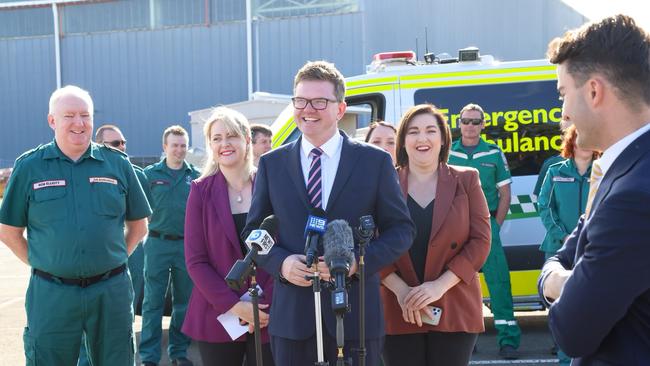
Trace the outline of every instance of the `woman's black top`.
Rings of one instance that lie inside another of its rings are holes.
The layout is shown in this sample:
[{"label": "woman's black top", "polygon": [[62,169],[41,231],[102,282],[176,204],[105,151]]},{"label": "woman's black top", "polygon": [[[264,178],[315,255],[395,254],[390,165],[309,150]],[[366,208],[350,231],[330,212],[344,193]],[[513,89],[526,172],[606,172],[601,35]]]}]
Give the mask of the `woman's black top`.
[{"label": "woman's black top", "polygon": [[409,252],[415,271],[420,282],[424,282],[424,278],[426,259],[432,224],[433,211],[435,199],[430,202],[426,207],[422,207],[408,194],[407,203],[411,218],[415,225],[416,229],[416,235]]},{"label": "woman's black top", "polygon": [[247,254],[248,250],[244,242],[241,237],[241,233],[242,233],[246,224],[247,214],[248,213],[239,213],[237,214],[233,214],[233,219],[235,224],[237,235],[238,236],[241,249],[244,256]]}]

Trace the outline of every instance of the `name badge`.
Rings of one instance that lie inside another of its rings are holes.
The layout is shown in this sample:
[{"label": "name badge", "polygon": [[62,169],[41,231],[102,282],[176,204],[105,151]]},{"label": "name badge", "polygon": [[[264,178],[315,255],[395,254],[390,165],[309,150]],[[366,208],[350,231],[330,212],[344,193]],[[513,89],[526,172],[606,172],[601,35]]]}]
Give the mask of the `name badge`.
[{"label": "name badge", "polygon": [[38,182],[33,184],[33,189],[36,190],[49,187],[55,187],[66,186],[66,181],[64,180],[47,180],[49,181],[44,181]]},{"label": "name badge", "polygon": [[118,184],[118,181],[116,179],[107,177],[91,177],[90,176],[89,181],[91,184],[98,183],[106,183],[116,185]]},{"label": "name badge", "polygon": [[574,182],[575,180],[575,178],[571,177],[566,177],[556,176],[552,178],[553,183],[554,182]]},{"label": "name badge", "polygon": [[169,181],[163,180],[155,180],[150,184],[155,185],[169,185],[170,183]]}]

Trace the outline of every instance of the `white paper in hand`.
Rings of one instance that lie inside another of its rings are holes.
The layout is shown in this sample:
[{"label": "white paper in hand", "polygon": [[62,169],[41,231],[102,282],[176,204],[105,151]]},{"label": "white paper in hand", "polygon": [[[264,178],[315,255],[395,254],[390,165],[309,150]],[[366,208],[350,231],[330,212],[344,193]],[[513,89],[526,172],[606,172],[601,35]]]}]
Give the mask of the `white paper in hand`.
[{"label": "white paper in hand", "polygon": [[[216,318],[222,325],[231,338],[232,340],[236,340],[248,331],[248,325],[241,325],[238,317],[230,312],[225,313],[220,315]],[[251,302],[251,297],[248,291],[240,297],[240,300],[247,302]],[[263,292],[259,285],[257,287],[259,296],[261,296]]]}]

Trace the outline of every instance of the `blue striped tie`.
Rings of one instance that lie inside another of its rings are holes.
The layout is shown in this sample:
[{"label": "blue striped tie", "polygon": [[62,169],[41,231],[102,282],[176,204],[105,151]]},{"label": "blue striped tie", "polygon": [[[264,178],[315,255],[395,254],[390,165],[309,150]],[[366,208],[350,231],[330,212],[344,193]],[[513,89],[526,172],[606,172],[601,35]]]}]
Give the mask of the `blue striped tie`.
[{"label": "blue striped tie", "polygon": [[307,184],[307,188],[308,196],[310,202],[313,207],[318,208],[322,208],[322,187],[321,164],[321,156],[323,152],[320,148],[315,148],[311,150],[310,155],[312,157]]}]

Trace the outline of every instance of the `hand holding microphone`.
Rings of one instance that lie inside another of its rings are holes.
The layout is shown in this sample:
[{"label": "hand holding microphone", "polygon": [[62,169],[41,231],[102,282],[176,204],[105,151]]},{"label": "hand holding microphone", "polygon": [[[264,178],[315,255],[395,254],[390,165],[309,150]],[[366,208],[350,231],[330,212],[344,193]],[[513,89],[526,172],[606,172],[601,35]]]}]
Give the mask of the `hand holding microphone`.
[{"label": "hand holding microphone", "polygon": [[323,232],[324,234],[327,221],[325,212],[319,208],[313,208],[308,217],[304,232],[305,242],[305,248],[304,255],[298,254],[289,255],[283,262],[280,270],[282,277],[292,284],[302,287],[310,287],[312,283],[309,277],[313,275],[313,268],[311,268],[314,263],[318,264],[318,244]]},{"label": "hand holding microphone", "polygon": [[317,259],[318,245],[320,239],[322,235],[326,230],[327,220],[325,211],[320,208],[313,208],[308,217],[304,235],[306,240],[305,246],[306,266],[311,267]]}]

